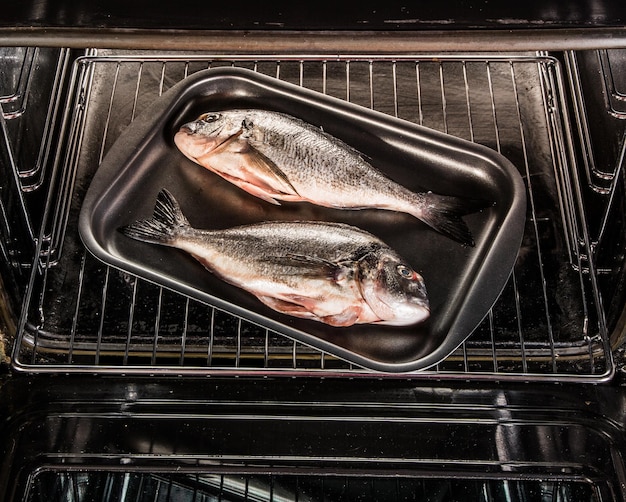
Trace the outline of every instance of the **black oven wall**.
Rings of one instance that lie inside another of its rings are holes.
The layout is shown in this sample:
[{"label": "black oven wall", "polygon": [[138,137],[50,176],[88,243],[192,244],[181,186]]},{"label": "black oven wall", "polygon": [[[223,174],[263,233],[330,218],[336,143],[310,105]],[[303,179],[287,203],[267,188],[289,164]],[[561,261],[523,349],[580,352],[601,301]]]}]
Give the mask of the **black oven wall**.
[{"label": "black oven wall", "polygon": [[185,8],[177,9],[166,3],[154,3],[147,7],[143,4],[130,4],[121,1],[103,0],[92,2],[79,2],[64,0],[15,2],[4,10],[0,25],[6,27],[71,27],[91,29],[128,29],[225,30],[367,30],[402,31],[415,30],[504,29],[602,27],[622,27],[626,22],[626,10],[620,2],[603,0],[578,0],[567,2],[556,0],[515,3],[472,1],[463,2],[445,1],[414,4],[396,1],[367,4],[356,2],[343,2],[327,10],[312,2],[297,3],[283,1],[266,4],[247,2],[238,10],[226,3],[208,3],[194,0],[186,3]]}]

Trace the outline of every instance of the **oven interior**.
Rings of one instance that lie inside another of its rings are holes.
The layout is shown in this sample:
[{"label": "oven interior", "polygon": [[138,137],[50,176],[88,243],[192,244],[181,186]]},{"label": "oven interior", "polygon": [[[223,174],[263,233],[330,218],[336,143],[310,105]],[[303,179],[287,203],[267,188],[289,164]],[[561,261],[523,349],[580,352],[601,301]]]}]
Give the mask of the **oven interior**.
[{"label": "oven interior", "polygon": [[621,172],[624,159],[623,117],[618,50],[524,54],[444,54],[324,57],[319,55],[297,56],[121,53],[94,49],[78,54],[68,49],[7,49],[3,106],[4,154],[7,184],[3,193],[3,254],[12,273],[12,283],[24,305],[15,305],[14,366],[29,371],[154,371],[206,374],[210,373],[365,374],[369,372],[237,317],[106,266],[86,252],[77,232],[77,218],[92,176],[113,143],[144,109],[172,85],[200,70],[222,66],[243,67],[487,146],[506,156],[519,169],[527,188],[528,206],[525,232],[515,268],[497,303],[467,341],[435,367],[411,376],[448,375],[540,379],[603,380],[615,371],[611,350],[619,345],[619,330],[615,330],[623,305],[623,188]]},{"label": "oven interior", "polygon": [[[46,447],[55,452],[19,472],[13,500],[460,500],[469,492],[474,500],[611,500],[623,497],[622,439],[613,424],[602,434],[591,433],[570,417],[577,409],[565,405],[533,419],[529,401],[489,403],[497,412],[481,401],[481,385],[508,385],[527,397],[526,383],[545,385],[537,396],[550,396],[550,385],[566,386],[569,392],[592,395],[585,402],[606,401],[595,393],[623,371],[625,255],[626,49],[605,49],[517,52],[277,53],[166,52],[48,47],[5,47],[0,56],[1,136],[0,239],[2,278],[3,361],[7,372],[19,378],[110,378],[114,389],[100,416],[87,391],[67,385],[85,401],[75,410],[59,405],[42,412],[42,419],[57,436]],[[78,234],[78,215],[91,179],[112,145],[152,102],[173,85],[200,70],[224,66],[245,68],[490,147],[515,164],[526,185],[528,204],[523,242],[513,271],[497,302],[471,336],[444,360],[426,370],[399,375],[367,370],[214,307],[201,303],[101,263],[85,249]],[[456,434],[468,441],[472,413],[477,414],[488,437],[515,444],[516,425],[537,442],[554,432],[561,447],[502,459],[479,458],[480,440],[455,452],[452,442],[440,456],[415,443],[415,437],[433,432],[422,424],[435,423],[444,439]],[[217,412],[204,401],[171,413],[166,396],[181,377],[202,394],[217,381],[241,389],[249,381],[273,382],[287,393],[277,400],[293,404],[293,416],[283,417],[259,404],[272,391],[266,383],[258,396]],[[272,440],[266,431],[256,431],[263,417],[284,427],[284,444],[264,453],[220,445],[207,457],[189,433],[172,444],[156,444],[175,419],[200,432],[214,416],[224,419],[211,432],[212,441],[220,433],[237,443],[226,421],[235,418],[257,433],[266,449]],[[81,453],[57,445],[79,433],[81,423],[112,437],[135,424],[127,415],[150,420],[144,443],[119,448],[108,457],[103,447],[83,446]],[[310,410],[305,403],[324,403],[322,391],[300,396],[308,386],[337,380],[343,392],[329,391],[331,403],[347,403],[345,412]],[[129,395],[133,380],[156,377],[166,379],[144,410]],[[406,455],[389,444],[369,452],[365,441],[377,436],[409,438],[413,453]],[[365,435],[356,441],[354,456],[336,453],[330,445],[351,434],[343,420]],[[31,422],[27,427],[9,427],[14,452],[28,451],[26,435],[39,429]],[[374,387],[377,391],[348,398],[350,388]],[[458,387],[462,402],[442,388]],[[401,425],[393,433],[385,429],[385,420]],[[294,452],[298,442],[312,451],[304,454]],[[434,388],[417,392],[414,387],[428,384]],[[316,434],[327,446],[315,447]],[[294,423],[312,431],[300,434]],[[329,422],[311,418],[321,413]],[[586,454],[576,451],[582,440]],[[176,460],[154,459],[167,454]]]}]

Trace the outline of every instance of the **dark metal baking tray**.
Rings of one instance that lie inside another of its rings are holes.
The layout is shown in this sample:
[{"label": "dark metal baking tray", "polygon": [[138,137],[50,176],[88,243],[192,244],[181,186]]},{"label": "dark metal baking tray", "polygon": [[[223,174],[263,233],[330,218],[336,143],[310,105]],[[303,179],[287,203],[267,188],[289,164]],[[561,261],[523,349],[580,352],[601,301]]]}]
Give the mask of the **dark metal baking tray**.
[{"label": "dark metal baking tray", "polygon": [[[218,68],[195,73],[163,94],[144,114],[132,123],[107,153],[89,188],[80,211],[79,231],[85,245],[94,255],[106,263],[246,319],[361,366],[386,372],[407,372],[426,368],[439,362],[464,341],[487,314],[503,288],[514,264],[522,237],[526,207],[525,187],[519,173],[509,161],[491,149],[244,69]],[[194,228],[224,228],[267,220],[313,220],[345,222],[375,234],[400,253],[424,276],[431,305],[431,316],[425,323],[400,327],[365,325],[337,328],[313,321],[294,318],[271,310],[248,293],[218,279],[182,251],[132,240],[117,230],[124,225],[151,216],[157,194],[166,187],[177,199]],[[269,204],[245,192],[184,157],[172,142],[178,127],[203,113],[236,108],[257,108],[287,113],[320,127],[365,154],[374,166],[407,188],[493,201],[493,205],[464,218],[474,235],[475,247],[464,246],[438,233],[410,216],[389,211],[367,210],[352,211],[324,208],[306,203]]]}]

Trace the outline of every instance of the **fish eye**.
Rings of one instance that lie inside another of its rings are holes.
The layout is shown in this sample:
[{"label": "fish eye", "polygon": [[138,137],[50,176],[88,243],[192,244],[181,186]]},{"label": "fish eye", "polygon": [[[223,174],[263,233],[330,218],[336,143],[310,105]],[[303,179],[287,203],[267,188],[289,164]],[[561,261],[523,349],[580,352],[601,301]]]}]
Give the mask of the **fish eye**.
[{"label": "fish eye", "polygon": [[206,123],[211,123],[216,121],[220,119],[221,115],[218,113],[208,113],[201,116],[200,119],[201,120]]},{"label": "fish eye", "polygon": [[403,277],[408,279],[413,278],[414,274],[414,272],[409,268],[404,265],[398,265],[397,268],[398,273]]}]

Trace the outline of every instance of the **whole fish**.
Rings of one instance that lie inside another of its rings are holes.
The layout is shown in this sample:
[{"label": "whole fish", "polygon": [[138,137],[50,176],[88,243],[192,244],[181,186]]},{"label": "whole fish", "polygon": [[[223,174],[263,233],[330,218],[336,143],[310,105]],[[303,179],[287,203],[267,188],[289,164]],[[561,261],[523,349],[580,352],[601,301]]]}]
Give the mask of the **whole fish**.
[{"label": "whole fish", "polygon": [[206,113],[194,121],[184,124],[175,135],[174,142],[182,153],[195,162],[216,173],[249,193],[275,204],[279,201],[306,201],[320,206],[345,209],[373,208],[403,212],[410,214],[447,236],[466,245],[475,245],[471,233],[461,216],[485,207],[485,202],[442,195],[429,192],[414,192],[390,179],[368,162],[362,154],[337,138],[306,122],[282,113],[260,110],[245,109]]},{"label": "whole fish", "polygon": [[158,196],[152,218],[120,228],[122,233],[134,239],[177,248],[189,253],[207,269],[223,280],[250,292],[266,305],[279,312],[302,318],[316,320],[334,326],[348,326],[358,323],[375,323],[400,326],[417,323],[429,317],[429,305],[423,278],[389,246],[369,233],[345,224],[317,222],[265,222],[219,230],[200,230],[191,227],[177,202],[167,190],[162,190]]}]

